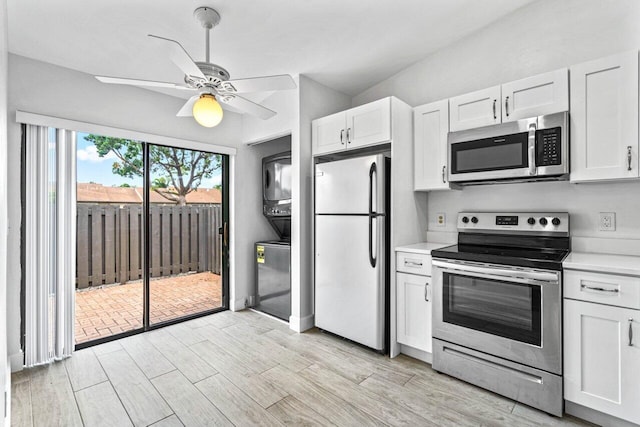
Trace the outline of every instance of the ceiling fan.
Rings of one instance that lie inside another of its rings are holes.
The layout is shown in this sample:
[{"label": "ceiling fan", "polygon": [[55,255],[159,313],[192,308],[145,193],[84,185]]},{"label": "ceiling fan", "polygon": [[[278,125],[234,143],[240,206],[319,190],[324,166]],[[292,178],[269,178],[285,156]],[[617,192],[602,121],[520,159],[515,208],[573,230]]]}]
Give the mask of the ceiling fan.
[{"label": "ceiling fan", "polygon": [[165,88],[199,92],[188,100],[178,112],[177,117],[193,116],[198,123],[206,127],[213,127],[220,123],[223,113],[219,102],[262,119],[267,119],[275,116],[276,112],[238,95],[244,93],[293,89],[297,85],[289,74],[231,80],[229,72],[221,66],[210,62],[210,30],[220,22],[220,16],[217,11],[209,7],[199,7],[194,12],[194,17],[204,28],[206,33],[205,62],[195,62],[178,41],[150,34],[148,36],[166,42],[171,60],[185,73],[184,84],[102,76],[94,76],[100,81],[106,83]]}]

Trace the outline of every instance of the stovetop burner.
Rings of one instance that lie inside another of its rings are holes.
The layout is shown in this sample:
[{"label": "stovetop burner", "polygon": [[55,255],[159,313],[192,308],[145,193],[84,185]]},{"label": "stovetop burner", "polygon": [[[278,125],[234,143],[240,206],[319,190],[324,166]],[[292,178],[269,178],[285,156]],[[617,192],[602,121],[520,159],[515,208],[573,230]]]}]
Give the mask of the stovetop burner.
[{"label": "stovetop burner", "polygon": [[460,213],[458,217],[458,244],[432,251],[432,257],[496,264],[555,270],[562,270],[562,262],[570,251],[570,242],[568,225],[569,217],[567,213]]}]

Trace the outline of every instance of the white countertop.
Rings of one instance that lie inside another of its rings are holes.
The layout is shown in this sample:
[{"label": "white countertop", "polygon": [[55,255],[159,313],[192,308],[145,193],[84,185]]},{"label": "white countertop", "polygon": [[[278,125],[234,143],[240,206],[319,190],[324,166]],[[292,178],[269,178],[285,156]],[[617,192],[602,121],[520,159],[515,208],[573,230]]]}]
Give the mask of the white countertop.
[{"label": "white countertop", "polygon": [[394,251],[401,252],[417,253],[419,254],[430,255],[431,251],[437,249],[452,245],[449,243],[440,243],[423,242],[409,245],[397,246]]},{"label": "white countertop", "polygon": [[606,254],[579,252],[571,252],[563,262],[563,267],[567,269],[589,271],[605,273],[620,274],[640,276],[640,256],[620,255]]}]

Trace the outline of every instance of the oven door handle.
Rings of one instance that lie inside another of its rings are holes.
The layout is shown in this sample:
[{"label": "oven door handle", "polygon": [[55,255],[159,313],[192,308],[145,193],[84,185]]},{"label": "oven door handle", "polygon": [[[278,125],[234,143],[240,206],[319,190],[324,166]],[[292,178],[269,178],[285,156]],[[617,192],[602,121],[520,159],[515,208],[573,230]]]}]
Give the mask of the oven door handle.
[{"label": "oven door handle", "polygon": [[436,260],[432,260],[432,266],[441,268],[443,271],[457,274],[470,275],[491,279],[531,284],[550,284],[559,282],[559,275],[555,272],[549,272],[489,267],[485,267],[459,263],[461,264]]}]

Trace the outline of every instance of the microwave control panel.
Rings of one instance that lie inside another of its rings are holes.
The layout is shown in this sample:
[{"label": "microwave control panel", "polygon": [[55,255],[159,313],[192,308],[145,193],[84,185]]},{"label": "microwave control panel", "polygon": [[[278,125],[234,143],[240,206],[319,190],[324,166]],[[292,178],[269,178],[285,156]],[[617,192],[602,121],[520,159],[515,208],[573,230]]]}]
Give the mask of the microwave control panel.
[{"label": "microwave control panel", "polygon": [[536,159],[536,166],[546,166],[561,165],[561,127],[555,127],[557,128],[543,129],[536,131],[536,144],[537,148]]}]

